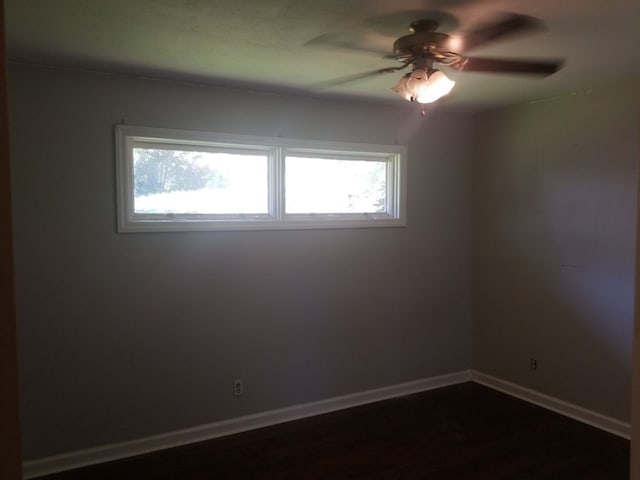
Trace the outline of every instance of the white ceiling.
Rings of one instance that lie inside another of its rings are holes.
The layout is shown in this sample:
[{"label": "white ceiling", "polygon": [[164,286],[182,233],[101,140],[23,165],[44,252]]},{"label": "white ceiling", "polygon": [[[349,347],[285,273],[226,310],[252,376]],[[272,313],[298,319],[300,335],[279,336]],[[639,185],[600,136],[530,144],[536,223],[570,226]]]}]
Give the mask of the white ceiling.
[{"label": "white ceiling", "polygon": [[407,33],[410,21],[426,17],[439,19],[445,32],[464,31],[491,20],[500,12],[514,12],[538,17],[546,24],[546,31],[510,39],[475,51],[470,56],[565,59],[565,67],[553,76],[542,79],[519,75],[504,75],[463,72],[458,75],[456,88],[444,101],[444,105],[482,107],[533,100],[585,90],[604,83],[640,77],[640,0],[219,0],[5,0],[9,57],[11,61],[138,74],[277,92],[289,91],[317,95],[352,95],[387,101],[403,101],[390,90],[403,73],[388,73],[338,87],[318,89],[323,82],[361,72],[397,65],[395,60],[384,59],[381,54],[362,50],[347,50],[309,41],[326,34],[337,41],[346,40],[374,50],[391,53],[393,39]]}]

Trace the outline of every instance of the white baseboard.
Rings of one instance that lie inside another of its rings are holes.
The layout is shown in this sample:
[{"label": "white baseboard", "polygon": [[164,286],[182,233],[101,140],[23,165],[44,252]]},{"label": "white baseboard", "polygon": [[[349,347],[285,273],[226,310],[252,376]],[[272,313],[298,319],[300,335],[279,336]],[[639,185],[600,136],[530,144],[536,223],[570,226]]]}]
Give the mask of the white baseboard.
[{"label": "white baseboard", "polygon": [[465,382],[470,380],[598,428],[629,440],[631,428],[630,424],[492,376],[473,370],[453,373],[356,393],[259,413],[115,444],[109,444],[30,461],[24,463],[24,478],[27,479],[165,449],[211,439],[343,409]]},{"label": "white baseboard", "polygon": [[356,393],[259,413],[148,437],[71,452],[26,462],[24,464],[24,478],[27,479],[90,465],[101,463],[210,439],[325,413],[393,398],[469,381],[472,379],[468,370]]},{"label": "white baseboard", "polygon": [[471,377],[472,381],[502,392],[579,421],[624,438],[630,439],[631,433],[631,428],[630,424],[598,413],[584,408],[521,386],[474,370],[471,370]]}]

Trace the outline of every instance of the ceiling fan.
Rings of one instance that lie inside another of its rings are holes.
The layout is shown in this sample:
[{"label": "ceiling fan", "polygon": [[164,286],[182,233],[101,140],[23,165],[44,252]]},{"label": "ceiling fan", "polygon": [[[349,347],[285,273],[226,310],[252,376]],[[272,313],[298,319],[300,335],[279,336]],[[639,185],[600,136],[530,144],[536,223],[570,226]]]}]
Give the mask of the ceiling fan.
[{"label": "ceiling fan", "polygon": [[[431,103],[449,93],[455,83],[436,67],[443,66],[462,72],[480,72],[522,74],[541,76],[550,76],[562,67],[562,61],[554,60],[534,60],[470,57],[466,56],[469,51],[496,41],[542,29],[542,23],[533,17],[517,14],[506,14],[493,22],[463,35],[450,35],[438,31],[439,22],[431,19],[423,19],[411,22],[409,29],[411,33],[395,40],[392,54],[383,57],[398,60],[402,65],[379,69],[325,82],[325,86],[339,85],[384,73],[396,72],[412,66],[412,71],[402,77],[393,90],[410,102]],[[322,42],[335,44],[335,46],[371,50],[365,47],[360,47],[342,42],[332,42],[329,37],[324,36]]]}]

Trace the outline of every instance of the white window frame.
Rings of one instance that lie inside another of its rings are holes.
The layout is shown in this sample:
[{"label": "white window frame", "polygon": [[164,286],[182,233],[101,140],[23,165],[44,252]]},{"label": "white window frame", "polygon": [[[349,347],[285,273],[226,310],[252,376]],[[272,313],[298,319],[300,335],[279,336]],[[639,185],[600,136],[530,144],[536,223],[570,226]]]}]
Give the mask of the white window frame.
[{"label": "white window frame", "polygon": [[[305,229],[391,227],[406,227],[406,147],[397,145],[386,145],[317,141],[237,135],[125,125],[115,125],[116,156],[117,224],[119,232],[211,231]],[[142,214],[134,212],[133,148],[157,148],[163,146],[198,149],[239,150],[252,153],[256,152],[268,155],[268,183],[269,197],[267,214],[246,215],[242,214],[218,214],[198,215],[176,214]],[[384,212],[371,213],[309,214],[286,214],[284,206],[285,198],[284,183],[285,159],[287,155],[308,156],[380,161],[387,161],[386,204]]]}]

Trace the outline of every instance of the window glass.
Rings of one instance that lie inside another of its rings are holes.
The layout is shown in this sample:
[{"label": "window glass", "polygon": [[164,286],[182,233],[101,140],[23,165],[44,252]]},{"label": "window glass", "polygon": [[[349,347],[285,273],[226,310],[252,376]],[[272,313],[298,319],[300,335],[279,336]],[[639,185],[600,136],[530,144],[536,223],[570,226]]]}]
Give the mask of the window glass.
[{"label": "window glass", "polygon": [[237,214],[268,213],[268,205],[267,156],[215,152],[146,148],[133,148],[134,178],[134,212],[140,214]]},{"label": "window glass", "polygon": [[286,213],[363,213],[384,212],[386,208],[387,161],[365,161],[287,156],[285,162]]},{"label": "window glass", "polygon": [[119,232],[330,228],[387,227],[405,225],[405,147],[247,136],[118,125],[116,129],[117,222]]}]

